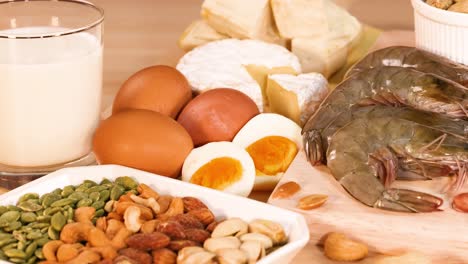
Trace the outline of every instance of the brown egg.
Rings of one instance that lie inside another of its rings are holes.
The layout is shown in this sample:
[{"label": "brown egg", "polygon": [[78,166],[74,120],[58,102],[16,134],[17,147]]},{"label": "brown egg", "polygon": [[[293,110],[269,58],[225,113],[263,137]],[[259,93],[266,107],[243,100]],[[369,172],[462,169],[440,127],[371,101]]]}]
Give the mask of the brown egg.
[{"label": "brown egg", "polygon": [[123,110],[132,109],[144,109],[154,111],[175,118],[180,111],[192,97],[192,91],[184,75],[174,68],[169,66],[159,65],[143,69],[131,76],[122,86],[115,97],[113,105],[113,112],[114,114]]},{"label": "brown egg", "polygon": [[174,178],[179,176],[183,164],[186,157],[194,147],[190,136],[184,128],[174,120],[162,114],[156,112],[145,110],[129,110],[120,112],[101,122],[94,135],[93,142],[93,149],[99,164],[117,164],[139,169]]},{"label": "brown egg", "polygon": [[187,104],[178,117],[178,122],[185,127],[191,136],[195,146],[199,146],[209,142],[224,141],[231,141],[239,130],[253,117],[260,113],[254,101],[243,93],[233,89],[225,88],[218,88],[200,94]]}]

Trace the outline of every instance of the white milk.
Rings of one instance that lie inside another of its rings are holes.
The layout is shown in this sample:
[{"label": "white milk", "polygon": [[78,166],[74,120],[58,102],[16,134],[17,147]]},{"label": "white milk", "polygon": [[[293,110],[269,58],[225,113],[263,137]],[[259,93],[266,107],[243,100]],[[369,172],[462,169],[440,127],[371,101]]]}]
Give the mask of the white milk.
[{"label": "white milk", "polygon": [[[29,167],[53,165],[70,161],[87,155],[91,150],[91,139],[99,120],[102,84],[102,47],[95,37],[87,33],[80,33],[66,36],[38,39],[0,39],[0,163],[15,166]],[[20,28],[10,32],[17,34],[28,34],[47,31],[52,28]]]}]

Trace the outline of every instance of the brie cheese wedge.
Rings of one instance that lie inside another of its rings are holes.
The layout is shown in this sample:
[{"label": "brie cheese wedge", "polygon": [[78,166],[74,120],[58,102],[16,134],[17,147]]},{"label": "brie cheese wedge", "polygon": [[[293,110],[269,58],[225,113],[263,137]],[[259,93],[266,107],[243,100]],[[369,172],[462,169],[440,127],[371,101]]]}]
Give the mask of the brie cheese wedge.
[{"label": "brie cheese wedge", "polygon": [[269,103],[269,108],[271,112],[280,114],[294,121],[301,127],[316,110],[328,93],[328,83],[323,75],[316,73],[309,73],[307,74],[301,74],[297,76],[288,74],[275,74],[268,76],[267,90],[266,91]]},{"label": "brie cheese wedge", "polygon": [[188,28],[184,31],[179,40],[178,44],[183,50],[188,51],[198,46],[214,41],[223,39],[228,38],[227,36],[219,33],[211,27],[203,20],[198,20],[190,24]]},{"label": "brie cheese wedge", "polygon": [[216,41],[200,46],[185,54],[180,60],[176,68],[184,74],[195,92],[200,93],[215,88],[231,88],[239,90],[249,96],[257,105],[260,111],[263,111],[263,103],[262,89],[246,68],[249,64],[249,69],[254,65],[262,66],[268,68],[290,67],[297,73],[302,72],[298,58],[284,47],[278,45],[255,40],[224,39],[224,40]]}]

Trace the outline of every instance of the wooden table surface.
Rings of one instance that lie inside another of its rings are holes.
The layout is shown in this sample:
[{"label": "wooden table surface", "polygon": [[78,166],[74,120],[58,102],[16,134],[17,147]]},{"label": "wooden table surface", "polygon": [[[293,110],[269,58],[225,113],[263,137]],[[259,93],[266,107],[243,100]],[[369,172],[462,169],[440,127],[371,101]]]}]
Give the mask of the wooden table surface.
[{"label": "wooden table surface", "polygon": [[[105,9],[105,34],[104,77],[104,90],[103,109],[108,107],[121,84],[133,73],[144,67],[157,64],[175,65],[183,53],[176,44],[179,36],[189,23],[198,18],[202,0],[90,0]],[[411,30],[413,26],[412,10],[409,0],[336,0],[336,2],[346,8],[364,23],[386,30],[397,29]],[[298,264],[312,263],[329,264],[336,263],[325,258],[317,246],[310,244],[292,262]],[[268,199],[268,194],[257,194],[255,199],[264,200]],[[387,14],[398,14],[391,16]]]}]

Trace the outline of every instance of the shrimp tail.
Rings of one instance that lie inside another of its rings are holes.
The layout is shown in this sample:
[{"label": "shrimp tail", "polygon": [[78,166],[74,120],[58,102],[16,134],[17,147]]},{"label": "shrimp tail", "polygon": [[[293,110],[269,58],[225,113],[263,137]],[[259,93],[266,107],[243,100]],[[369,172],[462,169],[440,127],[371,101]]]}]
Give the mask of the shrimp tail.
[{"label": "shrimp tail", "polygon": [[443,199],[430,194],[411,190],[403,189],[399,189],[393,188],[391,189],[387,189],[382,195],[380,199],[378,199],[374,205],[374,207],[388,210],[406,212],[413,212],[417,213],[422,212],[429,212],[440,211],[439,207],[443,204]]},{"label": "shrimp tail", "polygon": [[306,132],[305,132],[303,136],[303,144],[306,156],[308,160],[308,161],[312,163],[312,165],[316,165],[319,163],[326,164],[325,149],[324,151],[321,133],[317,130],[310,130]]}]

